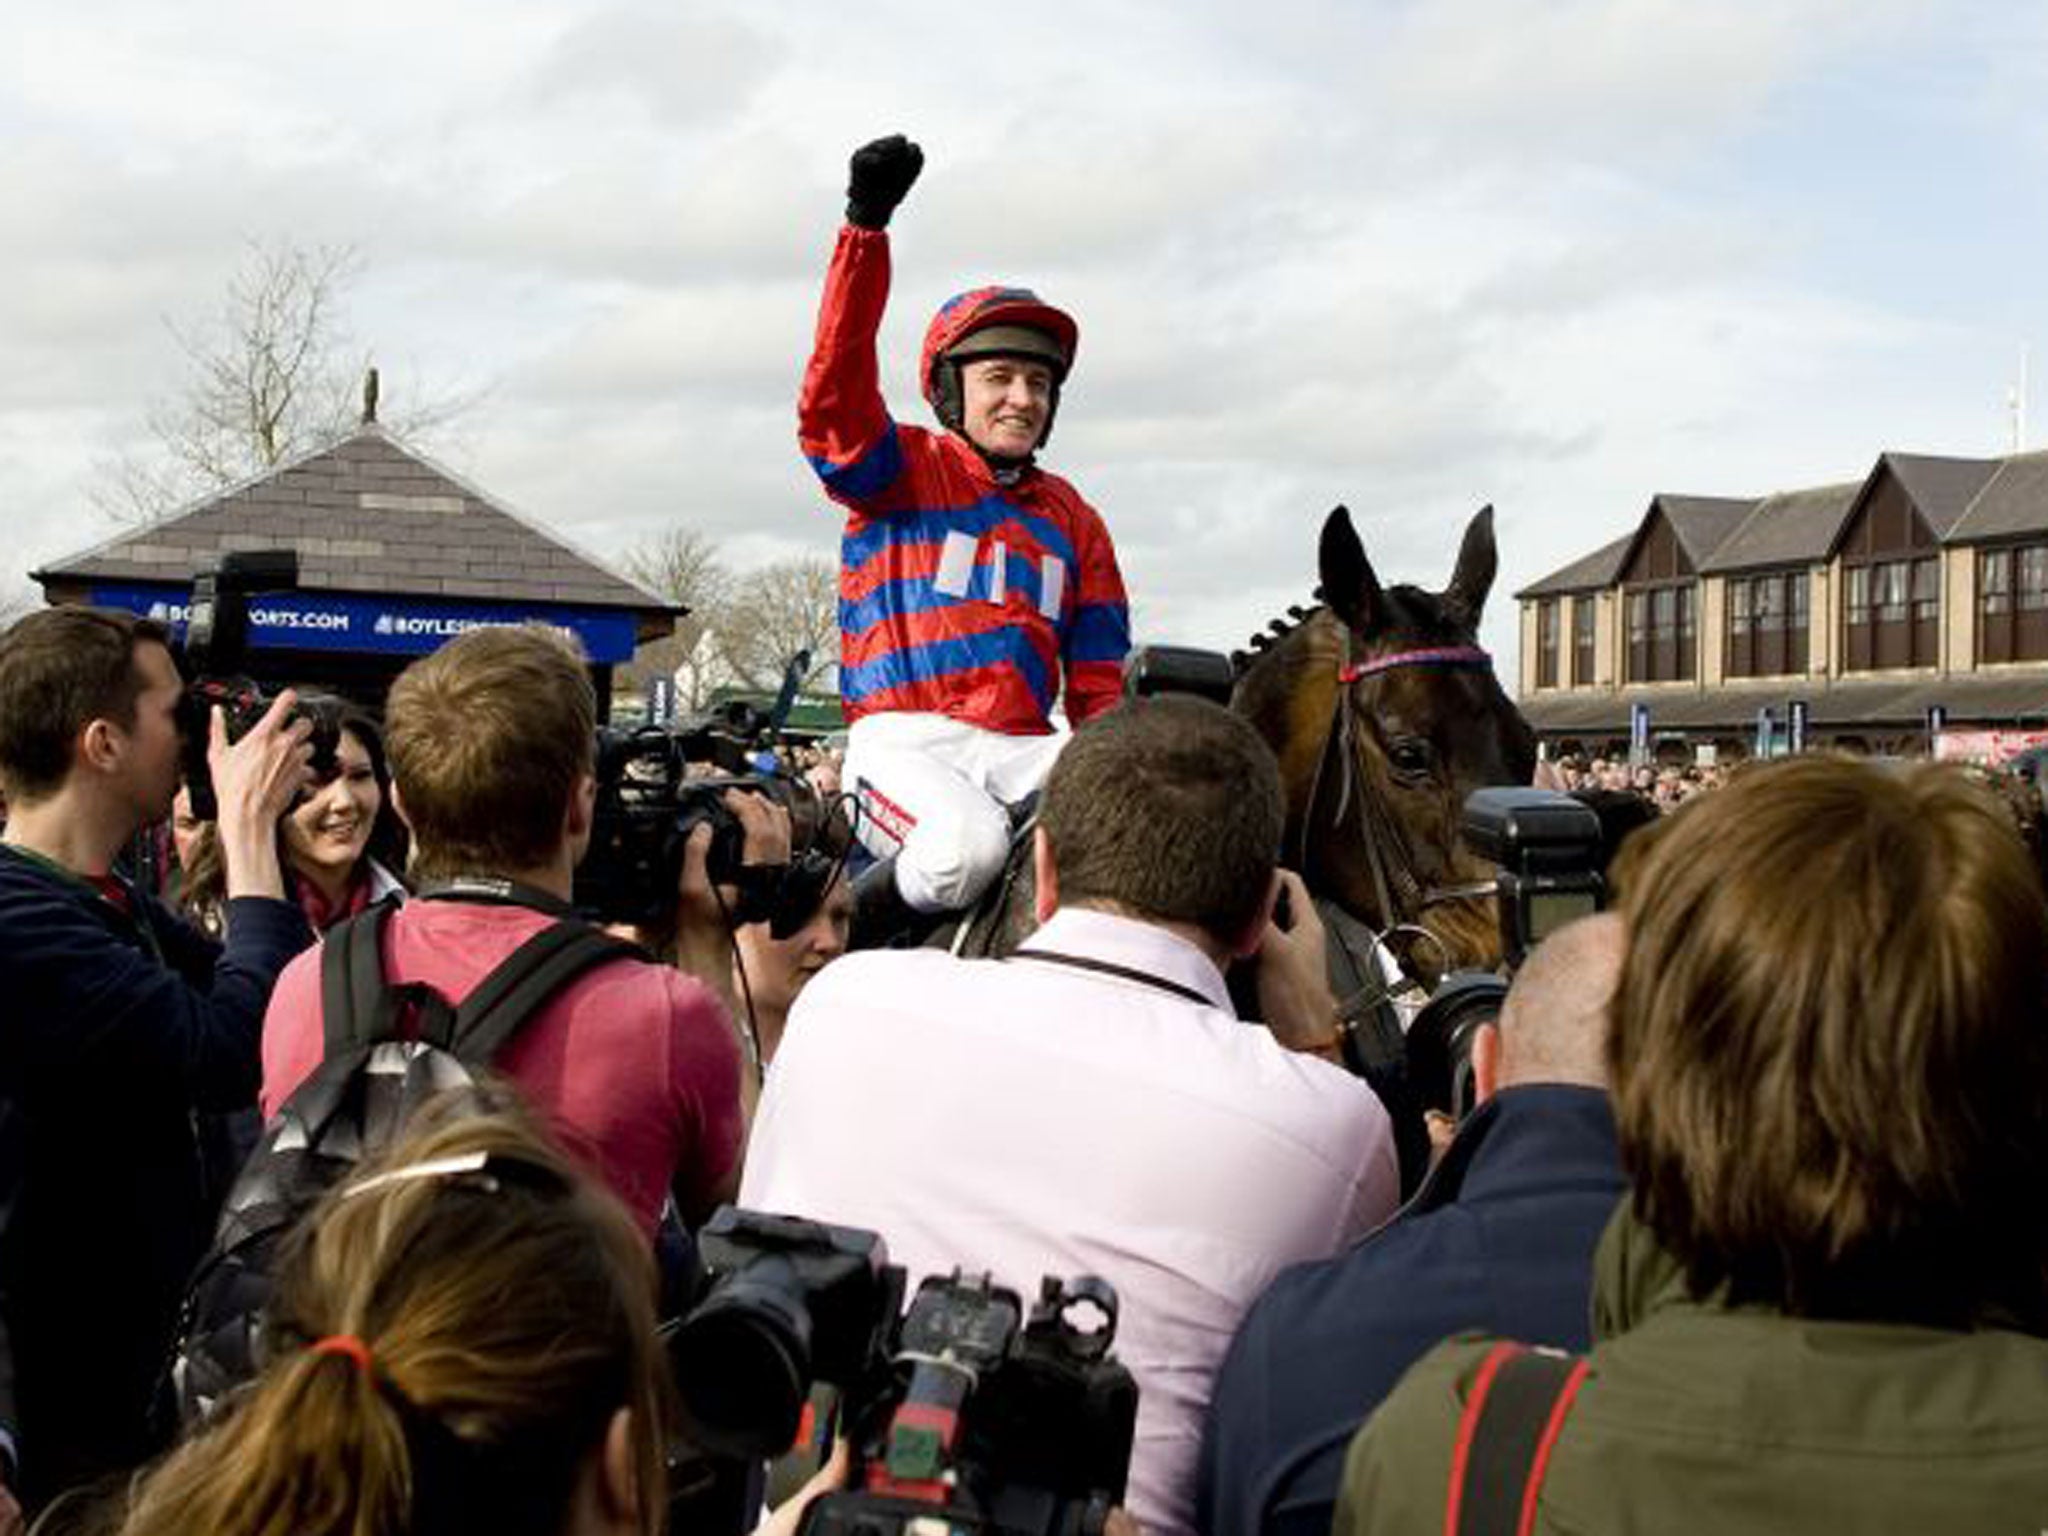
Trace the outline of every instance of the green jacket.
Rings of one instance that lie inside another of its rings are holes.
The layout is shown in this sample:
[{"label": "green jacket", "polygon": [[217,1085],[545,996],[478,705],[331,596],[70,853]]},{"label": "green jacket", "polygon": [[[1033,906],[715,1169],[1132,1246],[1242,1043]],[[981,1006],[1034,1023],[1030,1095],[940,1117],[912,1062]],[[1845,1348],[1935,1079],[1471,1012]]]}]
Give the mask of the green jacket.
[{"label": "green jacket", "polygon": [[[1554,1449],[1539,1501],[1535,1530],[1548,1533],[1895,1532],[1917,1536],[2048,1533],[2048,1339],[1993,1328],[1964,1333],[1905,1326],[1820,1322],[1689,1299],[1679,1269],[1624,1207],[1607,1229],[1596,1257],[1594,1347],[1589,1371]],[[1439,1346],[1413,1367],[1351,1445],[1332,1536],[1442,1533],[1453,1445],[1467,1388],[1490,1341],[1462,1337]]]}]

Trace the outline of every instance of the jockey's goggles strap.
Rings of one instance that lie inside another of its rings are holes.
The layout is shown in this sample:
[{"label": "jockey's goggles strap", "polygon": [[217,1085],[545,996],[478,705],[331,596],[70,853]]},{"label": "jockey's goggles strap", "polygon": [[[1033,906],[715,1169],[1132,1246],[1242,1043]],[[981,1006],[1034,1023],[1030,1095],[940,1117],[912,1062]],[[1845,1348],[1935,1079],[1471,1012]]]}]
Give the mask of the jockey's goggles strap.
[{"label": "jockey's goggles strap", "polygon": [[1340,682],[1347,684],[1393,669],[1414,666],[1430,666],[1491,668],[1492,661],[1489,653],[1476,646],[1426,648],[1397,652],[1347,664],[1339,671]]}]

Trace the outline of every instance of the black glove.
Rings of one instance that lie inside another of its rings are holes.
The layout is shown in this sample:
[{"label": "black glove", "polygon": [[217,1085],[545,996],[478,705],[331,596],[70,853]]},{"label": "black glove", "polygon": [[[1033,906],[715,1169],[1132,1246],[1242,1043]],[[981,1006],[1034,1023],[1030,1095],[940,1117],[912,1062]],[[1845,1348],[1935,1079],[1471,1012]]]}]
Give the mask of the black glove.
[{"label": "black glove", "polygon": [[846,217],[849,222],[867,229],[882,230],[921,172],[924,158],[920,147],[899,133],[873,141],[856,150],[851,158]]}]

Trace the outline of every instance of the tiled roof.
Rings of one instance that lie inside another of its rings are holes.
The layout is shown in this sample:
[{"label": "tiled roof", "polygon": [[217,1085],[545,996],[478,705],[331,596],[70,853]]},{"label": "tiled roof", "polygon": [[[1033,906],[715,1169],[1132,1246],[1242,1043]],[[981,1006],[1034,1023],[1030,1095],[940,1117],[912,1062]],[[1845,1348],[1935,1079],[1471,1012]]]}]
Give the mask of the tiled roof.
[{"label": "tiled roof", "polygon": [[185,582],[225,552],[292,547],[300,558],[300,585],[307,590],[370,591],[395,595],[635,609],[653,620],[678,613],[676,606],[631,583],[372,426],[367,426],[325,449],[34,573],[36,578]]},{"label": "tiled roof", "polygon": [[1757,504],[1754,498],[1724,498],[1661,493],[1653,499],[1652,510],[1662,510],[1695,568],[1703,567],[1723,542],[1750,514]]},{"label": "tiled roof", "polygon": [[1773,494],[1754,504],[1753,510],[1722,542],[1711,558],[1701,563],[1703,574],[1783,565],[1806,564],[1825,559],[1862,488],[1862,480]]},{"label": "tiled roof", "polygon": [[1612,585],[1618,577],[1623,560],[1635,537],[1631,532],[1520,589],[1515,595],[1519,599],[1548,595],[1601,589]]},{"label": "tiled roof", "polygon": [[1879,459],[1879,468],[1890,468],[1921,513],[1937,540],[1946,541],[1976,495],[1997,472],[2001,461],[1994,459],[1970,459],[1885,452]]},{"label": "tiled roof", "polygon": [[1994,472],[1949,531],[1948,539],[1954,543],[2048,532],[2048,451],[2014,456],[1999,462]]}]

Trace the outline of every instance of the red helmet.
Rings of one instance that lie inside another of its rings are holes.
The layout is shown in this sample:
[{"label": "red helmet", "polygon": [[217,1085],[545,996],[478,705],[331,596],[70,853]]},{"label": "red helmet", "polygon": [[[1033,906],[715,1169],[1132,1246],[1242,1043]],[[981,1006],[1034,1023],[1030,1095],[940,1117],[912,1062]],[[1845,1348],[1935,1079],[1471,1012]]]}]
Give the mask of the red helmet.
[{"label": "red helmet", "polygon": [[[960,431],[962,407],[957,364],[977,357],[997,355],[1022,356],[1045,362],[1053,369],[1055,397],[1070,368],[1079,341],[1075,320],[1028,289],[991,286],[959,294],[940,307],[926,331],[919,370],[924,394],[945,427]],[[985,347],[975,344],[985,332]]]}]

